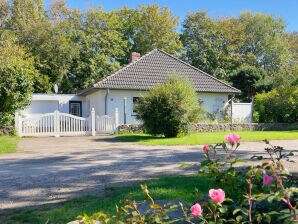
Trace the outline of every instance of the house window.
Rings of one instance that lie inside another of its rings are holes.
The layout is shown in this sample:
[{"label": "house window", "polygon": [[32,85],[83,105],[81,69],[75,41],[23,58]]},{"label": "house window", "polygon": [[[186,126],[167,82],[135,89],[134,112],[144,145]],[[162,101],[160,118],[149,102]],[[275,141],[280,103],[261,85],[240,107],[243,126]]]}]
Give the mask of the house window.
[{"label": "house window", "polygon": [[141,97],[133,97],[133,114],[136,114],[136,107],[139,102],[139,99],[140,101]]},{"label": "house window", "polygon": [[80,101],[70,101],[69,104],[69,113],[75,116],[82,116],[82,102]]}]

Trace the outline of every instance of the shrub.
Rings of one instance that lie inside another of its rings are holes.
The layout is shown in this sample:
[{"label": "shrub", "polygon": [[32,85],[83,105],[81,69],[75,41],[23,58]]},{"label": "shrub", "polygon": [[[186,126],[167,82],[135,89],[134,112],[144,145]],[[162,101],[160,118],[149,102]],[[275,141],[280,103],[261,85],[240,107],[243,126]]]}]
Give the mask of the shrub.
[{"label": "shrub", "polygon": [[33,86],[31,77],[24,70],[19,63],[15,63],[8,66],[2,64],[0,67],[0,101],[3,102],[0,106],[0,125],[11,125],[12,123],[15,111],[23,108],[30,103],[29,99],[30,99],[32,92]]},{"label": "shrub", "polygon": [[282,122],[289,123],[298,121],[298,86],[284,86],[274,89],[267,93],[261,93],[256,95],[255,100],[255,116],[257,116],[260,122]]},{"label": "shrub", "polygon": [[179,79],[176,77],[171,77],[163,84],[157,86],[150,91],[148,95],[142,98],[136,108],[137,112],[137,118],[143,121],[144,130],[149,134],[156,135],[162,134],[166,137],[175,137],[179,134],[187,134],[189,125],[192,122],[196,122],[202,113],[195,89],[188,81]]},{"label": "shrub", "polygon": [[34,66],[34,59],[26,54],[26,49],[24,49],[20,46],[14,45],[17,41],[13,35],[9,33],[8,34],[4,32],[0,39],[0,103],[0,125],[2,126],[12,125],[15,112],[26,107],[30,103],[30,99],[33,92],[34,82],[37,81],[37,77],[39,77],[41,82],[42,79],[39,73]]}]

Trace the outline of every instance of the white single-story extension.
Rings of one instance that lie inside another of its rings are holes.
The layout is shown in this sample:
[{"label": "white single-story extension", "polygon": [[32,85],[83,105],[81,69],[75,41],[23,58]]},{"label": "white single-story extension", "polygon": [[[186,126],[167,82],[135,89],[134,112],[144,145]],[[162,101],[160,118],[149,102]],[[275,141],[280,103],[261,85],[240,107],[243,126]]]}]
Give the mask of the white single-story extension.
[{"label": "white single-story extension", "polygon": [[136,119],[136,114],[134,110],[134,105],[139,98],[147,94],[153,87],[166,81],[170,75],[174,73],[190,80],[198,93],[198,100],[201,100],[206,111],[213,113],[217,112],[223,109],[230,96],[239,93],[239,90],[169,54],[159,49],[156,49],[141,57],[138,53],[131,53],[131,63],[116,72],[75,95],[67,94],[34,94],[31,105],[26,108],[22,113],[26,115],[35,114],[51,113],[57,110],[61,112],[83,117],[88,117],[92,108],[94,108],[96,115],[100,116],[105,115],[113,116],[117,107],[119,112],[119,124],[136,124],[140,122]]}]

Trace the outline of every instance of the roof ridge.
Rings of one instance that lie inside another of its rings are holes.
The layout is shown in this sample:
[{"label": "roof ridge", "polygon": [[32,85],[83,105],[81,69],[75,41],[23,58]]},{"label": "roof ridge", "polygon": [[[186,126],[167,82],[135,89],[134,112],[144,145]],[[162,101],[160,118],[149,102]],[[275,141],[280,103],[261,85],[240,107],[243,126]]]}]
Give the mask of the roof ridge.
[{"label": "roof ridge", "polygon": [[116,75],[126,69],[133,65],[137,62],[141,61],[141,60],[159,49],[156,48],[145,54],[138,59],[124,66],[112,74],[107,76],[103,79],[94,84],[93,87],[97,87],[102,83]]},{"label": "roof ridge", "polygon": [[178,61],[198,71],[199,71],[205,75],[216,80],[225,85],[231,88],[240,92],[241,91],[236,88],[228,84],[227,84],[224,82],[209,74],[203,71],[198,68],[197,68],[190,64],[170,54],[160,49],[154,49],[160,51],[162,53],[167,54],[165,55],[169,56]]}]

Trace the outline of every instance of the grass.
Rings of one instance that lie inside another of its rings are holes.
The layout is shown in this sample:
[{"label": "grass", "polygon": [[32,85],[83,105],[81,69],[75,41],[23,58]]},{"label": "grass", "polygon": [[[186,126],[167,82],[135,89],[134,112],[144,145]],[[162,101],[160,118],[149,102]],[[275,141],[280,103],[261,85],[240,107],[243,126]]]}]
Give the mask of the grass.
[{"label": "grass", "polygon": [[[10,223],[17,224],[23,223],[38,224],[43,223],[64,224],[74,219],[79,215],[86,213],[89,215],[96,211],[102,211],[110,214],[115,212],[115,205],[118,204],[120,200],[125,199],[132,198],[138,201],[144,200],[145,198],[138,184],[128,187],[110,187],[105,189],[105,193],[103,197],[90,196],[86,196],[70,200],[58,205],[49,205],[32,209],[28,209],[9,211],[4,211],[0,212],[0,217],[1,223],[6,224]],[[150,192],[154,199],[183,199],[192,204],[196,198],[193,192],[196,187],[199,194],[206,194],[209,188],[213,186],[213,185],[206,176],[192,175],[194,176],[179,176],[165,177],[153,180],[147,180],[146,183]]]},{"label": "grass", "polygon": [[14,136],[0,136],[0,154],[3,153],[11,153],[16,151],[17,144],[18,140],[18,137]]},{"label": "grass", "polygon": [[[171,138],[158,137],[144,134],[121,134],[116,137],[117,140],[128,142],[135,142],[144,145],[196,145],[211,144],[220,142],[224,141],[224,136],[232,131],[222,131],[220,132],[209,132],[191,133],[188,135],[183,137]],[[241,136],[241,141],[260,141],[265,139],[270,140],[285,140],[298,139],[298,130],[293,130],[289,131],[234,131]]]}]

